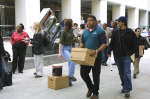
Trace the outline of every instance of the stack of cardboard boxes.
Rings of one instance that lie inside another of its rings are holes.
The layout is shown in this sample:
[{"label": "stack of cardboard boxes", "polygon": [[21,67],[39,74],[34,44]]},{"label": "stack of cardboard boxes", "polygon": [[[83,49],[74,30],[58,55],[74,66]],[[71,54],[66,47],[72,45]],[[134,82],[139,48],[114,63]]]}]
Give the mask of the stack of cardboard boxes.
[{"label": "stack of cardboard boxes", "polygon": [[62,75],[62,66],[51,66],[53,67],[53,71],[52,76],[48,76],[48,88],[55,89],[56,90],[69,87],[69,77],[67,76]]}]

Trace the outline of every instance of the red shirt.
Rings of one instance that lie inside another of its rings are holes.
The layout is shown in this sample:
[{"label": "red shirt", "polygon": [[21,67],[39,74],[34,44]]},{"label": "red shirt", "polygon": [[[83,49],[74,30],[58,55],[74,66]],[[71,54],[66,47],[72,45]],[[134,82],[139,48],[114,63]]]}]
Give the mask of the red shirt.
[{"label": "red shirt", "polygon": [[[25,42],[22,40],[25,40],[25,38],[30,38],[28,34],[26,34],[28,33],[23,31],[22,33],[14,32],[11,37],[10,39],[11,41],[12,46],[15,42],[16,43]],[[26,42],[26,45],[29,45],[29,42]]]}]

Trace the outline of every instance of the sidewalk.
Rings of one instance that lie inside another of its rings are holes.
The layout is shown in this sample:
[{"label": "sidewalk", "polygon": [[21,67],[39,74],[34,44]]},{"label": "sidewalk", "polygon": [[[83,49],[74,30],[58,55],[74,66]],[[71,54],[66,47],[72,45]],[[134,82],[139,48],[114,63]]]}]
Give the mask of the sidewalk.
[{"label": "sidewalk", "polygon": [[[80,66],[78,65],[76,65],[76,72],[75,77],[77,77],[77,81],[73,83],[73,86],[71,87],[55,91],[56,90],[48,89],[47,84],[47,76],[51,74],[51,66],[44,67],[44,76],[43,78],[35,79],[33,75],[34,69],[28,69],[24,71],[24,74],[15,74],[13,77],[13,86],[8,87],[4,88],[5,89],[0,92],[0,99],[89,99],[85,97],[87,90],[85,85],[80,76]],[[101,91],[100,92],[100,99],[125,99],[123,94],[120,94],[121,87],[120,84],[120,80],[118,75],[118,71],[116,67],[117,66],[113,66],[113,71],[110,71],[110,67],[106,67],[102,66],[101,79],[101,83],[100,87]],[[133,92],[132,90],[131,95],[130,99],[148,99],[150,96],[150,68],[149,63],[150,65],[150,59],[149,54],[150,56],[150,50],[146,51],[145,50],[145,54],[141,61],[140,71],[140,75],[136,78],[138,79],[133,79]],[[64,65],[63,70],[63,74],[66,75],[68,74],[68,70],[67,63],[61,63]]]}]

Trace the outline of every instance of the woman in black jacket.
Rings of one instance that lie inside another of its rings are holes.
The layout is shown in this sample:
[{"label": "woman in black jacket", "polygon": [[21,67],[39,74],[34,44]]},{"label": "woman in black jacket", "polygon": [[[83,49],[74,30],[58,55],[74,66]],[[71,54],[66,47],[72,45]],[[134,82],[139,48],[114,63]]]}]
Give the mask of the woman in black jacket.
[{"label": "woman in black jacket", "polygon": [[4,56],[5,52],[3,44],[3,40],[0,34],[0,90],[2,90],[2,56]]},{"label": "woman in black jacket", "polygon": [[35,23],[34,26],[35,27],[33,27],[35,32],[34,33],[33,40],[31,42],[33,48],[31,49],[33,49],[34,59],[34,63],[36,71],[34,74],[36,79],[37,78],[38,78],[42,77],[43,71],[44,62],[43,61],[43,51],[44,53],[43,46],[43,37],[41,31],[40,23]]}]

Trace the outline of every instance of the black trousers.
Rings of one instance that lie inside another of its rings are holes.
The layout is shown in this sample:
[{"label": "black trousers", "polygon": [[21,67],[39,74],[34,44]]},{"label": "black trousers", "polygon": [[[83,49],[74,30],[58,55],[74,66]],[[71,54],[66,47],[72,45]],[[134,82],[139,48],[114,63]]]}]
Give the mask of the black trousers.
[{"label": "black trousers", "polygon": [[25,60],[26,50],[26,45],[21,43],[22,44],[14,44],[12,47],[13,53],[13,57],[12,68],[12,72],[15,73],[17,66],[18,68],[18,72],[23,72]]},{"label": "black trousers", "polygon": [[[92,94],[98,95],[99,94],[98,90],[99,90],[100,79],[101,65],[101,53],[99,53],[95,61],[95,63],[93,67],[91,66],[89,66],[81,65],[80,74],[82,78],[86,84],[88,89],[92,92],[94,93]],[[92,83],[92,81],[89,75],[89,74],[92,69],[93,81]]]},{"label": "black trousers", "polygon": [[0,56],[0,90],[1,90],[3,85],[2,78],[2,72],[3,74],[2,67],[2,60]]},{"label": "black trousers", "polygon": [[2,60],[0,56],[0,79],[2,76]]}]

